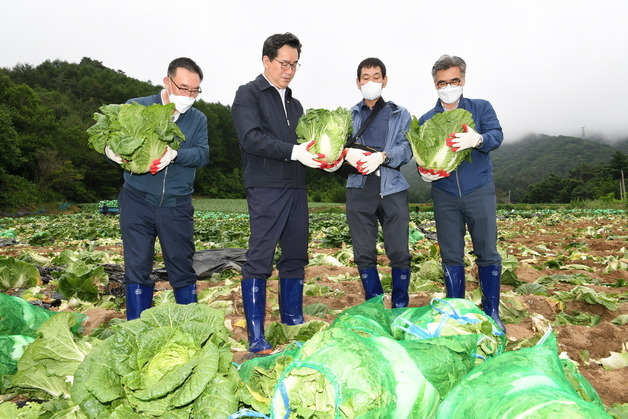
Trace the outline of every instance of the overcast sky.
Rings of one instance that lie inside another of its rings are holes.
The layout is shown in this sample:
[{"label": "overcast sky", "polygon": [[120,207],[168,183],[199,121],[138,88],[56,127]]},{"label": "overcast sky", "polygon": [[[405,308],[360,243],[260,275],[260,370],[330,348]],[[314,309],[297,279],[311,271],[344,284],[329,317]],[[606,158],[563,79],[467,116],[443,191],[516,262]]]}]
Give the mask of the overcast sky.
[{"label": "overcast sky", "polygon": [[76,63],[86,56],[135,78],[160,85],[170,59],[185,55],[195,60],[205,72],[202,100],[230,105],[238,86],[256,77],[262,71],[261,52],[263,41],[273,33],[293,32],[302,43],[301,68],[290,86],[305,108],[350,107],[362,98],[355,84],[357,64],[372,55],[386,63],[389,81],[383,95],[419,116],[434,106],[437,98],[430,74],[433,63],[442,53],[461,56],[467,63],[465,97],[487,99],[493,104],[505,132],[505,141],[515,141],[528,133],[542,133],[551,135],[628,137],[628,42],[627,5],[626,0],[473,0],[433,1],[413,0],[303,0],[201,0],[179,1],[149,0],[22,0],[3,3],[1,32],[0,67],[12,67],[20,62],[36,66],[46,60],[61,60]]}]

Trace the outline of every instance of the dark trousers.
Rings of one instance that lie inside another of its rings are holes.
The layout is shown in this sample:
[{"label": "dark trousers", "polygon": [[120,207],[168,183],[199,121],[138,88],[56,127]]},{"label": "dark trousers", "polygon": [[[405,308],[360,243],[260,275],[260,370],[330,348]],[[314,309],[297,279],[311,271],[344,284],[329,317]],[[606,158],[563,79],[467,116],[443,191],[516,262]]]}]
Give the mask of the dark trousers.
[{"label": "dark trousers", "polygon": [[306,190],[294,188],[247,188],[247,198],[250,220],[250,230],[249,247],[246,253],[246,261],[242,268],[242,279],[249,279],[257,278],[266,279],[271,276],[276,246],[280,244],[281,256],[277,266],[281,278],[303,278],[305,274],[304,268],[308,261],[308,244],[309,222]]},{"label": "dark trousers", "polygon": [[434,203],[434,214],[437,231],[437,236],[443,265],[464,265],[464,249],[465,243],[464,238],[467,226],[471,237],[477,266],[501,265],[501,257],[497,250],[496,194],[493,182],[489,182],[488,184],[462,197],[456,196],[432,186],[432,196]]},{"label": "dark trousers", "polygon": [[378,220],[382,227],[385,250],[390,262],[390,266],[396,268],[409,268],[411,258],[408,245],[409,225],[408,194],[406,190],[382,197],[380,193],[380,176],[368,176],[365,185],[361,188],[346,188],[346,214],[352,240],[354,255],[354,260],[360,270],[377,266],[377,250]]},{"label": "dark trousers", "polygon": [[123,187],[118,198],[120,209],[120,225],[122,234],[125,269],[124,282],[153,286],[153,281],[150,277],[153,267],[155,239],[159,237],[168,279],[173,288],[178,288],[195,283],[197,279],[193,266],[193,258],[195,251],[193,236],[194,232],[193,223],[194,208],[190,200],[181,205],[173,207],[162,207],[153,205],[137,194]]}]

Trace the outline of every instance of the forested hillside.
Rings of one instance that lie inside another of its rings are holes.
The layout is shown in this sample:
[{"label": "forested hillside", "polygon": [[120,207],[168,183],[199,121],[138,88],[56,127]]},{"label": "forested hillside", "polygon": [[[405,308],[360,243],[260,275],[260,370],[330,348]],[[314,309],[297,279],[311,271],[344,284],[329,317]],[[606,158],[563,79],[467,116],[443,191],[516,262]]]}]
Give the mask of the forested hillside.
[{"label": "forested hillside", "polygon": [[[122,182],[121,169],[88,147],[86,129],[94,123],[93,114],[104,104],[123,103],[132,98],[159,93],[160,86],[127,77],[123,72],[104,67],[99,61],[84,57],[78,65],[61,61],[47,61],[35,67],[21,64],[11,69],[0,69],[0,200],[0,211],[12,211],[36,207],[51,202],[93,202],[98,200],[115,198]],[[238,145],[228,106],[199,100],[194,106],[207,115],[211,156],[209,166],[198,170],[195,185],[196,194],[211,198],[244,198]],[[311,171],[311,199],[319,201],[344,200],[342,184],[337,177],[318,171]]]},{"label": "forested hillside", "polygon": [[[122,182],[121,169],[88,147],[86,129],[94,123],[93,114],[104,104],[125,103],[128,99],[158,93],[160,86],[128,77],[122,71],[109,69],[96,60],[84,57],[79,64],[57,61],[47,61],[37,66],[20,64],[10,69],[0,69],[0,212],[9,213],[33,209],[51,202],[93,202],[103,199],[115,199]],[[559,136],[533,135],[515,143],[506,143],[492,154],[499,202],[534,202],[545,199],[562,202],[572,199],[594,199],[614,193],[619,198],[617,185],[621,170],[628,172],[627,162],[628,138],[611,145],[590,140]],[[200,100],[194,106],[207,115],[210,146],[210,165],[198,170],[195,185],[196,194],[210,198],[244,198],[238,145],[228,105]],[[344,202],[344,181],[340,177],[320,170],[308,169],[309,200],[321,202]],[[420,179],[413,162],[401,168],[412,186],[410,193],[410,202],[429,202],[429,186]]]}]

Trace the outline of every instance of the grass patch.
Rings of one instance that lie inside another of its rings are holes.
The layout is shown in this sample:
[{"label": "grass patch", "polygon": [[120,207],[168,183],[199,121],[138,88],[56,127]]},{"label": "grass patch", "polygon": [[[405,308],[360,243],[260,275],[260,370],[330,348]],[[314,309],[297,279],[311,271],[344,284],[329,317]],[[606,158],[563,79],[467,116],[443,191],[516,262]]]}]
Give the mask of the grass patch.
[{"label": "grass patch", "polygon": [[[248,213],[248,208],[246,199],[218,199],[196,198],[193,201],[194,208],[198,211],[224,212],[239,213]],[[309,202],[308,205],[311,212],[337,212],[344,213],[344,204],[336,203],[329,203]]]}]

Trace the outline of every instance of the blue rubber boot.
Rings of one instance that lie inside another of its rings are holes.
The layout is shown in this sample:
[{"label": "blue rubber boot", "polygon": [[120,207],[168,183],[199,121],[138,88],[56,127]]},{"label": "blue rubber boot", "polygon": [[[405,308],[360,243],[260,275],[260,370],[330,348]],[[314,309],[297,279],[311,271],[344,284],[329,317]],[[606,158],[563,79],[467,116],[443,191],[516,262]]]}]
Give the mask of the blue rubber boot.
[{"label": "blue rubber boot", "polygon": [[372,268],[359,269],[359,273],[363,284],[365,295],[365,300],[368,300],[377,296],[383,294],[383,291],[380,279],[376,267],[370,267]]},{"label": "blue rubber boot", "polygon": [[266,279],[243,279],[241,282],[242,293],[249,343],[249,351],[255,353],[271,353],[272,347],[264,336],[264,327],[266,296]]},{"label": "blue rubber boot", "polygon": [[133,320],[140,317],[141,312],[152,307],[153,299],[153,287],[151,286],[133,283],[125,283],[126,303],[126,314],[127,320]]},{"label": "blue rubber boot", "polygon": [[280,290],[279,297],[279,302],[281,318],[281,322],[287,325],[298,325],[304,323],[304,319],[302,309],[303,292],[304,282],[303,278],[280,278],[279,281]]},{"label": "blue rubber boot", "polygon": [[198,302],[197,301],[197,291],[196,282],[183,287],[177,288],[173,290],[176,302],[184,305]]},{"label": "blue rubber boot", "polygon": [[464,266],[454,265],[443,265],[444,277],[446,288],[446,298],[465,298],[465,271]]},{"label": "blue rubber boot", "polygon": [[500,292],[501,265],[490,265],[488,266],[478,267],[478,272],[479,280],[482,292],[482,307],[484,312],[491,317],[505,333],[506,329],[499,316]]},{"label": "blue rubber boot", "polygon": [[392,268],[392,307],[395,308],[407,307],[409,302],[409,298],[408,291],[410,279],[410,269],[406,268]]}]

